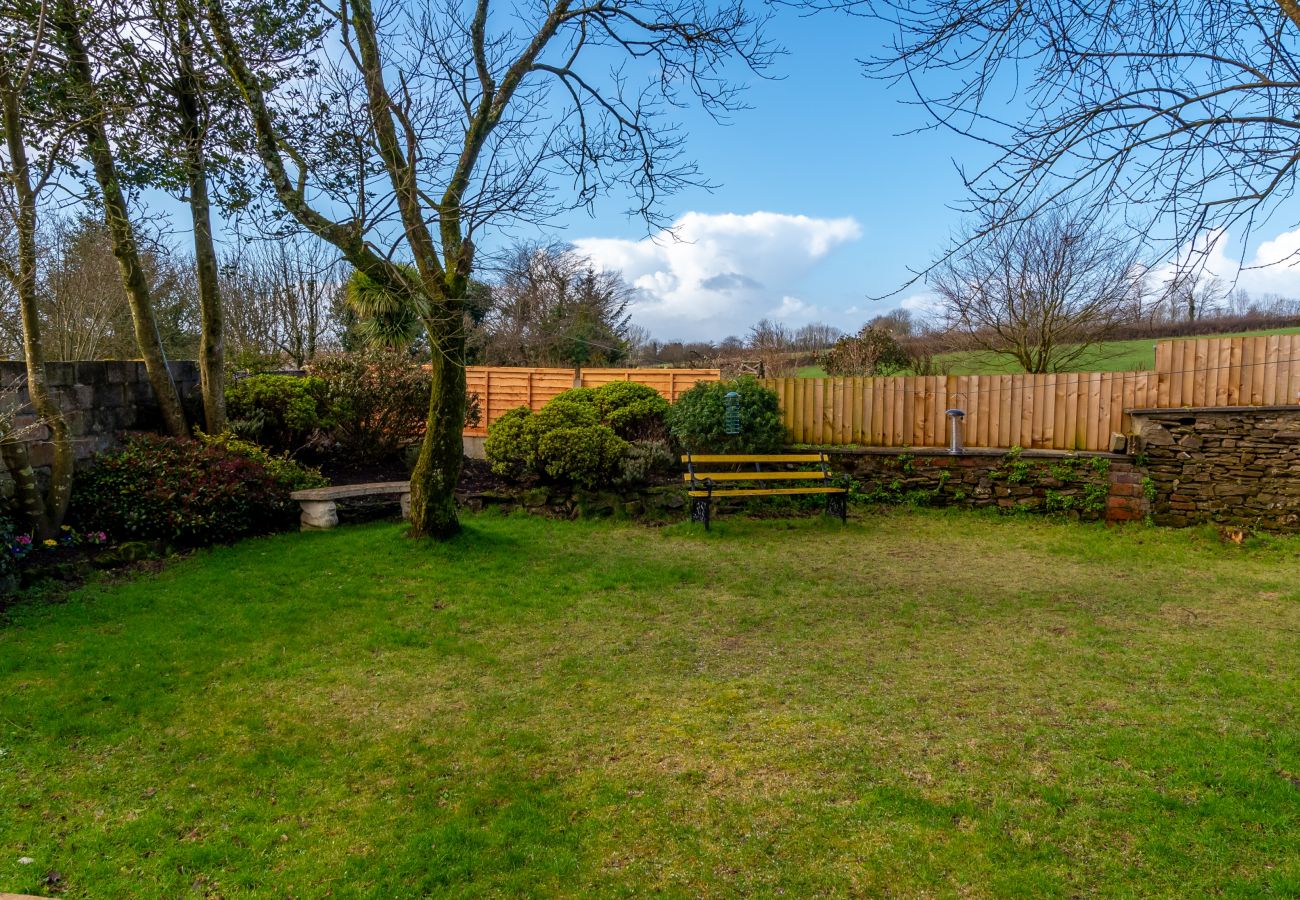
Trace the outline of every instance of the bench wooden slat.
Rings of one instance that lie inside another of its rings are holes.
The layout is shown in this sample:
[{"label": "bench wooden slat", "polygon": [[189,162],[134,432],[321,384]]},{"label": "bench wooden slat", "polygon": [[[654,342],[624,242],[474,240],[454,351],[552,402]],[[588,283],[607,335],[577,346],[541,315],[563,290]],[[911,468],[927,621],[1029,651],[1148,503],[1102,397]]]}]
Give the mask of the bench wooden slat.
[{"label": "bench wooden slat", "polygon": [[746,488],[715,491],[711,494],[707,491],[697,490],[687,491],[689,497],[711,497],[715,499],[721,499],[737,496],[767,496],[801,494],[819,494],[844,493],[845,489],[841,487],[794,487],[792,488],[782,488],[764,489]]},{"label": "bench wooden slat", "polygon": [[823,462],[824,454],[814,453],[812,454],[778,454],[756,455],[683,455],[680,461],[684,463],[698,463],[714,464],[737,463],[810,463]]},{"label": "bench wooden slat", "polygon": [[[695,480],[702,481],[707,479],[715,481],[795,480],[826,480],[832,477],[829,473],[818,471],[777,471],[773,472],[718,472],[696,473]],[[683,473],[683,481],[691,481],[692,477],[690,473]]]},{"label": "bench wooden slat", "polygon": [[330,486],[294,491],[289,496],[296,501],[327,501],[366,496],[410,493],[410,481]]}]

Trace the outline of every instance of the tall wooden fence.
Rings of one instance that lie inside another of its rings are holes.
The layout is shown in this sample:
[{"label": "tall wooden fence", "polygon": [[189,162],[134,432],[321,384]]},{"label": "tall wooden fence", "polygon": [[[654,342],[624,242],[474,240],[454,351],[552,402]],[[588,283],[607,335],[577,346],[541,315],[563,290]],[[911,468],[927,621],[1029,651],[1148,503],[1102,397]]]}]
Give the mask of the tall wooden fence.
[{"label": "tall wooden fence", "polygon": [[484,435],[489,425],[510,409],[523,405],[536,410],[560,393],[574,387],[597,387],[615,381],[633,381],[653,387],[671,402],[700,381],[716,381],[720,378],[718,369],[596,369],[489,367],[471,366],[466,369],[468,391],[478,395],[482,412],[482,420],[477,428],[465,430],[468,435]]},{"label": "tall wooden fence", "polygon": [[1156,371],[1002,375],[856,378],[776,378],[763,381],[779,394],[786,424],[795,443],[897,447],[939,446],[946,443],[947,408],[964,410],[963,440],[966,446],[996,448],[1013,447],[1071,450],[1107,450],[1112,433],[1130,431],[1129,408],[1290,404],[1300,402],[1300,335],[1272,335],[1263,337],[1165,341],[1157,344]]}]

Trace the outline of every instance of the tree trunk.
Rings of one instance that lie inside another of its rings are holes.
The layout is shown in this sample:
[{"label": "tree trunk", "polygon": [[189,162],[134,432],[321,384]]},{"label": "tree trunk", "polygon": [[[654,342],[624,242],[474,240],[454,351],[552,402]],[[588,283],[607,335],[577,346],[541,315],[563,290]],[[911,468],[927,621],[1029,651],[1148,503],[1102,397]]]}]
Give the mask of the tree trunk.
[{"label": "tree trunk", "polygon": [[97,183],[101,189],[106,221],[132,317],[136,341],[168,431],[175,436],[186,436],[188,432],[179,396],[170,372],[160,338],[147,280],[139,255],[126,199],[120,184],[104,118],[107,112],[97,97],[91,67],[81,36],[76,3],[71,0],[63,0],[53,21],[64,39],[68,56],[68,73],[82,96],[85,112],[82,134]]},{"label": "tree trunk", "polygon": [[455,493],[463,463],[463,432],[466,407],[465,342],[463,328],[457,323],[426,321],[432,348],[432,382],[427,426],[411,481],[411,536],[447,539],[461,530],[456,514]]},{"label": "tree trunk", "polygon": [[190,212],[192,223],[201,327],[199,361],[201,389],[206,430],[210,434],[220,434],[225,430],[223,313],[218,280],[218,262],[213,238],[204,146],[205,134],[199,100],[200,85],[194,71],[187,8],[182,8],[178,21],[180,40],[178,84],[179,90],[178,102],[184,134]]},{"label": "tree trunk", "polygon": [[226,415],[224,395],[224,318],[218,283],[218,262],[213,238],[205,173],[201,163],[198,172],[191,170],[190,191],[190,207],[194,232],[194,243],[201,326],[199,364],[205,424],[208,434],[220,434],[226,429]]},{"label": "tree trunk", "polygon": [[25,145],[18,89],[6,74],[0,77],[0,87],[3,91],[3,122],[11,168],[9,176],[17,203],[16,218],[18,265],[11,273],[19,302],[28,393],[31,405],[39,420],[49,428],[53,452],[49,490],[43,502],[30,464],[26,446],[6,435],[3,457],[15,484],[15,497],[39,538],[49,537],[61,525],[69,503],[75,459],[67,421],[48,389],[38,306],[36,224],[36,194]]}]

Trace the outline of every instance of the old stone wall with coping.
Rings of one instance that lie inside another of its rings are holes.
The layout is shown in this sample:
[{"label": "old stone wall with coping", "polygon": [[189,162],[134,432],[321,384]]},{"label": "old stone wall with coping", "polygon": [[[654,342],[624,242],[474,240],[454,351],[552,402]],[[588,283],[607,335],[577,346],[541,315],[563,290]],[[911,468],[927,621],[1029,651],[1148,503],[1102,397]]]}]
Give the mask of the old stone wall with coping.
[{"label": "old stone wall with coping", "polygon": [[[76,457],[80,464],[95,454],[119,445],[121,434],[130,431],[158,431],[163,426],[158,404],[142,362],[130,360],[114,361],[56,362],[47,364],[47,377],[51,393],[67,420],[73,438]],[[36,470],[47,469],[53,459],[48,429],[31,414],[26,387],[26,371],[23,363],[16,361],[0,361],[0,392],[13,415],[13,427],[28,444],[31,460]],[[169,367],[184,401],[190,406],[197,399],[199,379],[197,363],[193,361],[173,361]]]}]

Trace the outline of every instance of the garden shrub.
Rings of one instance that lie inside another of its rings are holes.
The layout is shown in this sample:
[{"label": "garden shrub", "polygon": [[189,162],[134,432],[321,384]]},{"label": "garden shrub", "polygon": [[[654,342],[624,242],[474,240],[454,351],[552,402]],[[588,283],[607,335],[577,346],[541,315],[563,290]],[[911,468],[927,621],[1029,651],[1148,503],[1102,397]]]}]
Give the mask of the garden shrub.
[{"label": "garden shrub", "polygon": [[562,402],[572,402],[588,404],[596,404],[596,389],[584,387],[576,387],[562,392],[552,399],[549,403]]},{"label": "garden shrub", "polygon": [[508,411],[489,427],[485,443],[485,454],[491,465],[492,471],[505,477],[518,479],[533,471],[535,464],[535,448],[528,433],[527,424],[533,413],[527,406],[521,406]]},{"label": "garden shrub", "polygon": [[667,424],[668,403],[655,389],[633,382],[615,382],[596,388],[575,388],[562,392],[535,413],[522,406],[507,413],[490,426],[484,449],[495,473],[516,479],[528,477],[573,483],[590,489],[612,483],[627,484],[642,483],[671,463],[672,455]]},{"label": "garden shrub", "polygon": [[623,485],[635,485],[644,484],[652,480],[655,476],[678,471],[678,460],[669,442],[660,440],[639,440],[630,443],[621,463],[617,481]]},{"label": "garden shrub", "polygon": [[523,406],[509,411],[489,428],[485,451],[494,472],[512,478],[535,477],[593,488],[609,482],[615,477],[628,444],[606,425],[601,424],[598,409],[591,396],[568,391],[556,397],[535,413]]},{"label": "garden shrub", "polygon": [[332,435],[340,448],[351,457],[368,460],[389,459],[421,439],[425,429],[431,386],[431,374],[406,353],[381,350],[369,350],[317,359],[311,366],[311,373],[324,382],[333,421]]},{"label": "garden shrub", "polygon": [[330,411],[326,383],[319,378],[265,374],[233,381],[226,388],[225,397],[231,429],[239,435],[277,452],[293,452],[308,444],[318,432],[330,426]]},{"label": "garden shrub", "polygon": [[537,436],[555,429],[594,426],[600,424],[600,418],[596,405],[565,398],[563,394],[548,403],[530,417],[527,428]]},{"label": "garden shrub", "polygon": [[[669,425],[672,434],[683,447],[695,453],[766,453],[779,451],[787,441],[787,434],[781,415],[778,396],[751,377],[743,377],[734,381],[701,382],[682,394],[670,408]],[[740,433],[730,436],[725,430],[726,393],[735,390],[739,395]]]},{"label": "garden shrub", "polygon": [[150,435],[134,435],[118,450],[100,455],[93,466],[78,473],[75,481],[70,515],[81,527],[104,530],[118,540],[160,541],[179,546],[203,546],[293,527],[297,519],[297,505],[289,499],[289,490],[259,462],[214,443]]},{"label": "garden shrub", "polygon": [[668,401],[654,388],[635,382],[611,382],[596,390],[594,399],[602,421],[621,437],[628,441],[649,440],[662,441],[668,439],[667,419],[670,409]]},{"label": "garden shrub", "polygon": [[[432,377],[428,369],[405,352],[372,349],[321,358],[311,364],[311,372],[324,383],[332,427],[332,436],[342,451],[360,460],[377,460],[395,457],[422,439],[428,415]],[[475,427],[481,419],[479,396],[472,394],[467,398],[466,427]]]},{"label": "garden shrub", "polygon": [[196,437],[202,444],[219,448],[250,460],[262,466],[283,490],[292,491],[328,486],[329,481],[317,468],[306,466],[292,459],[286,454],[275,454],[258,444],[242,439],[229,432],[218,435],[208,435],[198,430]]},{"label": "garden shrub", "polygon": [[[558,428],[540,433],[537,440],[537,464],[548,478],[594,489],[611,483],[629,445],[607,426],[593,425]],[[532,416],[534,423],[541,414]]]}]

